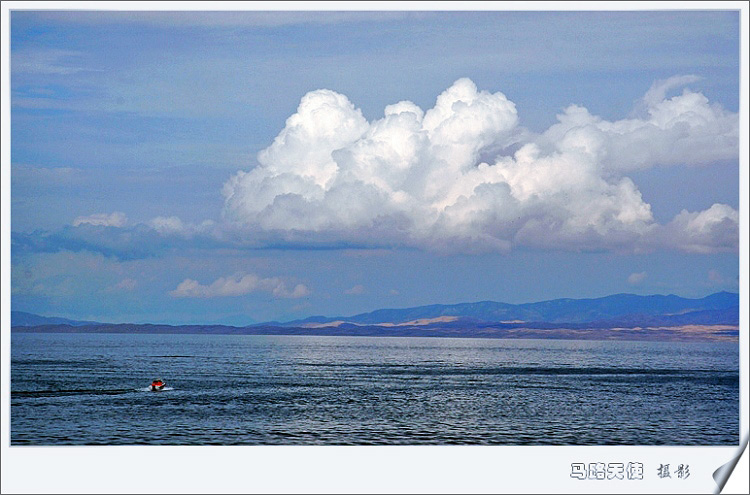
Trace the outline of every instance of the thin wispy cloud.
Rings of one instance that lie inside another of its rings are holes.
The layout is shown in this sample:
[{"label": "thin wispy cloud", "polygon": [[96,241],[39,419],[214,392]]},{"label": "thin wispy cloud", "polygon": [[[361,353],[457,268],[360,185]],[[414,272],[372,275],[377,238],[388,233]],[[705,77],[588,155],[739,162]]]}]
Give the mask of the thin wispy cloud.
[{"label": "thin wispy cloud", "polygon": [[628,276],[627,281],[630,285],[637,285],[644,281],[647,275],[647,274],[644,270],[643,272],[639,272],[633,273],[632,274]]},{"label": "thin wispy cloud", "polygon": [[127,216],[121,212],[115,212],[110,214],[104,213],[98,213],[86,216],[78,216],[73,220],[72,225],[76,227],[85,224],[96,226],[123,227],[127,222]]},{"label": "thin wispy cloud", "polygon": [[138,285],[137,281],[131,278],[126,278],[113,285],[106,288],[104,292],[131,292],[135,290]]},{"label": "thin wispy cloud", "polygon": [[234,6],[223,10],[220,4],[207,11],[175,11],[91,10],[34,12],[36,19],[81,25],[134,24],[152,26],[167,29],[176,29],[188,27],[219,28],[246,27],[273,27],[310,24],[337,24],[353,22],[377,22],[424,17],[425,13],[398,11],[329,11],[281,10],[254,10],[238,9]]},{"label": "thin wispy cloud", "polygon": [[345,289],[344,294],[351,295],[360,295],[364,293],[366,289],[363,285],[359,284],[358,284],[346,290]]},{"label": "thin wispy cloud", "polygon": [[55,49],[51,48],[33,50],[29,49],[13,52],[11,56],[11,68],[14,74],[70,75],[80,72],[94,70],[81,66],[80,59],[83,53],[76,51]]}]

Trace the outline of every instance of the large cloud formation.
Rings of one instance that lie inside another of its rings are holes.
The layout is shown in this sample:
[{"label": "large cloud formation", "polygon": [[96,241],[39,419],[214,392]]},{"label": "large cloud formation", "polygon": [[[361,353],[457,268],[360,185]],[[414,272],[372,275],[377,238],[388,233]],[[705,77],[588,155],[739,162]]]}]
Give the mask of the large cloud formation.
[{"label": "large cloud formation", "polygon": [[705,164],[738,157],[739,116],[709,102],[703,94],[684,89],[682,93],[667,99],[667,92],[697,79],[692,76],[681,76],[658,82],[644,96],[636,117],[610,122],[589,113],[585,108],[572,104],[558,116],[558,122],[538,136],[519,128],[516,106],[501,93],[481,92],[470,79],[460,79],[438,96],[435,106],[425,112],[407,100],[386,107],[383,118],[369,122],[345,96],[326,89],[307,93],[272,144],[258,155],[259,165],[248,172],[239,172],[224,185],[224,218],[256,233],[273,233],[293,243],[295,239],[318,239],[412,246],[449,251],[506,251],[517,245],[574,249],[613,249],[629,251],[665,247],[704,253],[738,248],[738,214],[733,208],[719,203],[702,212],[683,212],[667,225],[658,225],[634,182],[625,175],[630,171],[656,166]]}]

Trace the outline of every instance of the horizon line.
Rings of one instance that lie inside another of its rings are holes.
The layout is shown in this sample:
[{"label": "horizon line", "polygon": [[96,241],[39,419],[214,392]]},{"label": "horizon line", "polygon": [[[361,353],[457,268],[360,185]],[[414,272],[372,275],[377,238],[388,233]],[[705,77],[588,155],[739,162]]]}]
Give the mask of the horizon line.
[{"label": "horizon line", "polygon": [[[719,294],[730,294],[739,296],[741,293],[726,290],[722,290],[699,297],[686,297],[673,294],[648,294],[644,295],[624,292],[595,297],[575,298],[568,298],[564,297],[517,303],[510,303],[492,300],[467,301],[454,303],[434,303],[414,306],[396,307],[382,307],[346,316],[341,315],[329,316],[318,314],[313,314],[299,318],[284,321],[270,320],[242,325],[235,325],[223,323],[194,323],[140,322],[106,321],[96,321],[86,318],[81,319],[64,317],[56,315],[49,316],[31,312],[11,309],[10,313],[21,313],[44,318],[56,318],[78,322],[89,322],[93,324],[116,325],[155,325],[178,326],[223,326],[237,328],[242,328],[275,324],[282,325],[308,320],[314,318],[340,319],[351,318],[366,315],[379,311],[394,311],[424,308],[432,306],[456,306],[468,304],[494,303],[512,306],[519,306],[566,300],[573,301],[589,301],[618,296],[633,296],[645,298],[650,297],[675,297],[688,300],[701,300]],[[11,327],[14,326],[11,320]]]}]

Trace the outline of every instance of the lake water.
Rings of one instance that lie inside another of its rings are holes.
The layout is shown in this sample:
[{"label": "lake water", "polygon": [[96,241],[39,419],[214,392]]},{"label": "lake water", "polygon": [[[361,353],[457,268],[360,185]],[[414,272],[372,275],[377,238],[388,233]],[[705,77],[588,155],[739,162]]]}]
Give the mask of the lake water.
[{"label": "lake water", "polygon": [[[738,345],[734,343],[678,343],[476,339],[181,335],[13,334],[11,353],[11,441],[12,445],[186,444],[366,445],[370,444],[621,445],[737,445],[739,440],[739,410]],[[146,391],[151,380],[163,377],[171,389],[160,392]]]}]

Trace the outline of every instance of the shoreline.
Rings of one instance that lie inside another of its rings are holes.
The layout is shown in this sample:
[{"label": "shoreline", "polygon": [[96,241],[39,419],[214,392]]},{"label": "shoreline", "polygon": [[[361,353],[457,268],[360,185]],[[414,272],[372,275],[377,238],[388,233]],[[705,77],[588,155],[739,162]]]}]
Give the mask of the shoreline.
[{"label": "shoreline", "polygon": [[392,337],[443,338],[572,340],[603,341],[684,342],[739,342],[739,325],[685,325],[672,327],[662,326],[646,326],[606,328],[572,328],[564,326],[553,328],[539,328],[516,326],[510,328],[492,325],[472,328],[408,326],[402,327],[370,326],[336,327],[278,327],[274,326],[238,327],[219,325],[166,325],[144,324],[103,324],[82,326],[60,325],[18,326],[11,327],[11,334],[46,333],[65,334],[194,335],[241,335],[274,336]]}]

